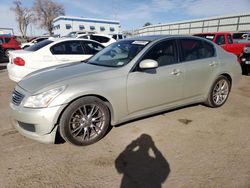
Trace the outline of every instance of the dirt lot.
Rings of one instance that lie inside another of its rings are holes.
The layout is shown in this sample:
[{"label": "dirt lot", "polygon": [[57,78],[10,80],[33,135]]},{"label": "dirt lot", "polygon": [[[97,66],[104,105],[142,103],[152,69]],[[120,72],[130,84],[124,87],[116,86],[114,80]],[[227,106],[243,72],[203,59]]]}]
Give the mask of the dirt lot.
[{"label": "dirt lot", "polygon": [[228,188],[232,187],[249,188],[250,182],[250,76],[243,76],[237,88],[233,90],[226,104],[218,109],[213,109],[200,105],[188,107],[131,122],[112,129],[110,133],[98,143],[84,148],[76,147],[66,143],[57,145],[45,145],[21,136],[10,124],[8,106],[9,96],[15,84],[8,79],[6,70],[0,70],[0,187],[66,187],[89,188],[99,187],[103,188],[134,187],[185,187],[189,188],[202,187],[223,187]]}]

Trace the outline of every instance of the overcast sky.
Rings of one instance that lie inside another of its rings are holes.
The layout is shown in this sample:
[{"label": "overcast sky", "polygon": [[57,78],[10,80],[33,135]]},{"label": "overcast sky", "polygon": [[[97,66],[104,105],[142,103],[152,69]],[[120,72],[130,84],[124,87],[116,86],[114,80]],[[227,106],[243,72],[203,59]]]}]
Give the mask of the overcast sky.
[{"label": "overcast sky", "polygon": [[[89,18],[112,19],[120,21],[123,30],[128,30],[142,27],[144,23],[149,22],[154,23],[152,24],[165,23],[200,18],[215,16],[220,16],[246,12],[250,13],[250,0],[136,0],[66,0],[55,0],[64,5],[66,15],[71,16],[77,16]],[[16,24],[14,13],[9,9],[13,5],[11,0],[0,0],[0,28],[5,27],[9,27],[14,28],[15,34],[19,34]],[[32,33],[36,35],[39,35],[45,32],[33,26],[28,28],[28,34]],[[33,0],[22,0],[23,5],[29,8],[32,6]]]}]

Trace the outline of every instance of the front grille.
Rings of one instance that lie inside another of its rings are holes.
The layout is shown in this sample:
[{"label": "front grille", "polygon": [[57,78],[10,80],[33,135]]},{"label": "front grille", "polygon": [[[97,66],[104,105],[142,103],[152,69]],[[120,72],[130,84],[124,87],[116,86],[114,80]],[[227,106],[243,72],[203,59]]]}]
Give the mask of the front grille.
[{"label": "front grille", "polygon": [[15,89],[12,94],[12,103],[18,106],[18,104],[19,106],[22,101],[24,97],[24,95],[17,91]]}]

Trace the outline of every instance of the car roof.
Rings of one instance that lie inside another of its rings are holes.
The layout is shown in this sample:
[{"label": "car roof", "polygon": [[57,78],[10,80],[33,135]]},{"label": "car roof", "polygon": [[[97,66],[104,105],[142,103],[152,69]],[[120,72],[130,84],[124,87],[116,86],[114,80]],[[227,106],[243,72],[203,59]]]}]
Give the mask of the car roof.
[{"label": "car roof", "polygon": [[140,36],[134,37],[123,39],[124,40],[137,40],[150,41],[150,42],[162,39],[171,38],[197,38],[189,35],[147,35],[145,36]]},{"label": "car roof", "polygon": [[229,32],[206,32],[202,33],[197,33],[193,35],[209,35],[222,34],[232,34]]},{"label": "car roof", "polygon": [[72,37],[58,38],[51,37],[47,39],[55,42],[60,41],[70,41],[74,40],[87,41],[93,41],[93,40],[81,38],[72,38]]},{"label": "car roof", "polygon": [[99,42],[94,40],[81,38],[70,38],[72,37],[64,38],[57,38],[51,37],[46,40],[54,41],[53,42],[53,44],[65,41],[78,41],[76,40],[81,41],[89,41],[97,43],[102,46],[104,45]]}]

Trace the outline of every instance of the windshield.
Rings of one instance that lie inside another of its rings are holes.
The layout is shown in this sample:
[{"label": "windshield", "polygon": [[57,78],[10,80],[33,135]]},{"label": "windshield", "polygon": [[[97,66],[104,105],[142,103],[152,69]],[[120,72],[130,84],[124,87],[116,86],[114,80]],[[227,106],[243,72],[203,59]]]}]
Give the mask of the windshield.
[{"label": "windshield", "polygon": [[54,41],[48,40],[43,40],[43,41],[36,43],[33,45],[29,47],[24,49],[24,50],[29,51],[36,51],[53,42]]},{"label": "windshield", "polygon": [[87,63],[92,64],[103,66],[114,67],[120,67],[126,65],[150,42],[148,41],[140,41],[130,40],[126,40],[124,41],[120,41],[112,44],[107,47],[91,58],[89,59]]},{"label": "windshield", "polygon": [[207,39],[211,41],[213,41],[213,40],[215,36],[214,34],[197,34],[193,36],[196,36],[201,37]]}]

